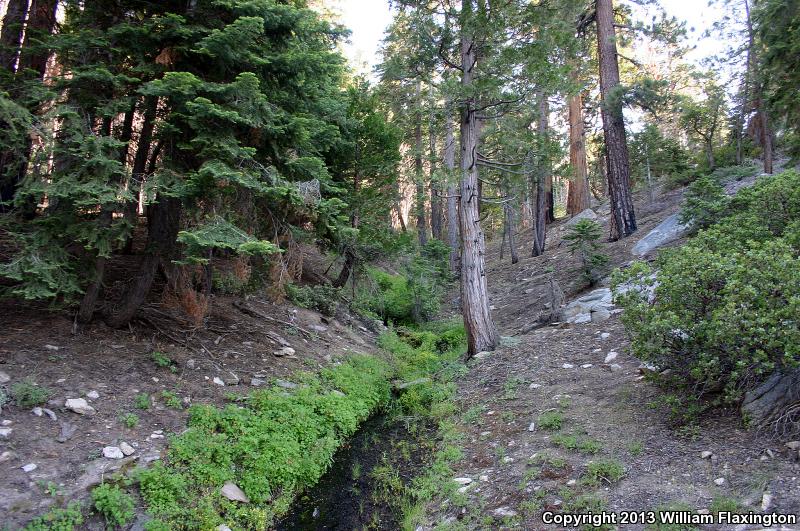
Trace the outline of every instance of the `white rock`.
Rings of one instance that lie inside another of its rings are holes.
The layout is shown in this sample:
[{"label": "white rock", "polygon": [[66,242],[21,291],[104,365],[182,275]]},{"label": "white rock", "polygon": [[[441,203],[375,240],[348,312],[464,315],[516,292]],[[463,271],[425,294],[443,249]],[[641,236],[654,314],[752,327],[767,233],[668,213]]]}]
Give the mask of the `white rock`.
[{"label": "white rock", "polygon": [[251,377],[250,385],[254,387],[260,387],[266,384],[266,380],[265,379],[253,377],[252,379]]},{"label": "white rock", "polygon": [[215,376],[213,379],[213,383],[219,386],[225,386],[225,382],[220,378]]},{"label": "white rock", "polygon": [[511,518],[517,516],[517,512],[507,507],[501,507],[494,510],[493,513],[496,516],[505,518],[506,517]]},{"label": "white rock", "polygon": [[43,409],[40,407],[35,407],[32,409],[32,413],[36,416],[39,417],[43,416]]},{"label": "white rock", "polygon": [[601,340],[605,340],[609,338],[610,337],[610,333],[605,333],[605,332],[600,335]]},{"label": "white rock", "polygon": [[618,353],[614,351],[610,351],[607,355],[604,360],[604,364],[609,364],[613,361],[617,359],[618,355]]},{"label": "white rock", "polygon": [[590,368],[594,365],[590,363],[589,363],[581,365],[581,368],[586,369]]},{"label": "white rock", "polygon": [[563,369],[573,369],[574,367],[574,365],[573,364],[565,363],[562,366]]},{"label": "white rock", "polygon": [[82,398],[75,399],[67,399],[65,403],[65,407],[71,411],[83,415],[92,415],[96,413],[96,410],[86,402],[86,400]]},{"label": "white rock", "polygon": [[473,481],[471,478],[467,477],[457,477],[453,480],[457,483],[461,485],[468,485],[472,483]]},{"label": "white rock", "polygon": [[152,433],[150,436],[151,439],[163,439],[164,437],[164,435],[159,433]]},{"label": "white rock", "polygon": [[286,389],[295,389],[299,386],[297,384],[284,380],[278,379],[275,384],[279,387]]},{"label": "white rock", "polygon": [[39,466],[34,463],[30,463],[21,467],[21,468],[24,472],[29,473],[37,469],[38,467]]},{"label": "white rock", "polygon": [[224,485],[221,490],[221,494],[229,500],[244,503],[249,503],[249,499],[243,491],[237,486],[233,482],[228,481]]},{"label": "white rock", "polygon": [[185,363],[186,368],[190,370],[192,370],[196,368],[196,360],[192,359],[188,359]]},{"label": "white rock", "polygon": [[126,442],[122,442],[119,447],[122,452],[125,456],[129,456],[133,454],[136,450],[130,445]]},{"label": "white rock", "polygon": [[592,321],[592,317],[590,313],[582,313],[571,319],[567,321],[574,324],[583,324],[588,323]]},{"label": "white rock", "polygon": [[531,383],[529,386],[530,389],[537,389],[542,387],[542,385],[537,383]]},{"label": "white rock", "polygon": [[1,425],[5,427],[9,426],[13,423],[11,420],[7,419],[0,422],[0,426]]},{"label": "white rock", "polygon": [[617,364],[611,364],[610,367],[611,371],[614,372],[621,370],[623,368],[621,365]]},{"label": "white rock", "polygon": [[463,494],[464,493],[472,487],[472,485],[466,485],[457,489],[458,492]]},{"label": "white rock", "polygon": [[574,479],[572,479],[566,482],[567,486],[574,486],[576,484],[576,480]]},{"label": "white rock", "polygon": [[701,453],[700,457],[703,459],[709,459],[712,457],[713,453],[713,452],[707,450],[702,452]]},{"label": "white rock", "polygon": [[790,441],[785,444],[786,447],[792,450],[800,450],[800,441]]},{"label": "white rock", "polygon": [[96,390],[92,390],[87,393],[86,392],[86,397],[93,400],[99,399],[100,395],[99,394]]},{"label": "white rock", "polygon": [[295,355],[295,349],[287,346],[273,352],[274,355],[278,357],[291,356]]},{"label": "white rock", "polygon": [[767,492],[764,492],[762,497],[761,506],[761,510],[766,512],[771,505],[772,501],[772,497],[771,493]]},{"label": "white rock", "polygon": [[479,360],[487,358],[491,355],[491,351],[484,351],[477,353],[474,357],[475,359],[479,359]]},{"label": "white rock", "polygon": [[0,428],[0,439],[8,439],[11,435],[13,431],[13,428]]},{"label": "white rock", "polygon": [[0,371],[0,384],[8,383],[11,379],[9,375],[6,372]]},{"label": "white rock", "polygon": [[530,432],[534,432],[536,428],[535,422],[531,422],[528,428],[529,433]]},{"label": "white rock", "polygon": [[513,458],[509,456],[506,456],[502,458],[502,462],[506,464],[509,464],[514,462],[514,460]]},{"label": "white rock", "polygon": [[104,447],[102,452],[104,457],[110,459],[121,459],[125,456],[122,451],[119,447],[111,446]]},{"label": "white rock", "polygon": [[53,345],[47,344],[43,346],[46,350],[53,351],[59,351],[60,349],[60,347]]},{"label": "white rock", "polygon": [[715,479],[714,482],[717,486],[721,486],[725,484],[726,483],[726,479],[722,477]]},{"label": "white rock", "polygon": [[217,531],[232,531],[231,528],[224,524],[220,524],[217,528]]},{"label": "white rock", "polygon": [[479,478],[480,481],[483,482],[488,482],[489,480],[489,479],[488,475],[481,475]]},{"label": "white rock", "polygon": [[4,462],[9,461],[15,456],[12,452],[8,451],[3,451],[5,452],[0,453],[0,463],[6,463]]}]

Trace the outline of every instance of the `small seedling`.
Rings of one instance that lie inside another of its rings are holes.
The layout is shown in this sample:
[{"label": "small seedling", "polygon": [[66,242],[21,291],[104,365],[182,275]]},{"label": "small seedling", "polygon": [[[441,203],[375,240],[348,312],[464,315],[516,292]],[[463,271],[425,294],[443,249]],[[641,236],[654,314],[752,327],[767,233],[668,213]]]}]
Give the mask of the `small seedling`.
[{"label": "small seedling", "polygon": [[172,366],[172,360],[168,356],[163,353],[158,351],[154,351],[151,356],[153,360],[157,367],[164,368]]},{"label": "small seedling", "polygon": [[563,415],[557,411],[549,411],[540,415],[538,419],[538,424],[541,429],[552,431],[557,431],[561,429],[563,422]]},{"label": "small seedling", "polygon": [[139,418],[137,414],[131,413],[126,413],[121,415],[120,415],[119,419],[121,423],[125,426],[130,429],[137,427],[139,423]]},{"label": "small seedling", "polygon": [[175,409],[183,409],[182,403],[179,397],[173,392],[164,390],[161,394],[161,397],[164,402],[166,406]]},{"label": "small seedling", "polygon": [[145,393],[140,393],[136,396],[134,404],[137,409],[149,410],[151,405],[151,399],[149,394]]},{"label": "small seedling", "polygon": [[614,459],[605,459],[591,462],[587,465],[587,470],[582,479],[583,484],[591,486],[598,486],[603,482],[610,484],[616,483],[623,477],[625,472],[622,464],[618,461]]},{"label": "small seedling", "polygon": [[22,408],[28,408],[45,404],[50,396],[51,390],[38,385],[29,378],[11,385],[10,393],[13,398],[16,405]]}]

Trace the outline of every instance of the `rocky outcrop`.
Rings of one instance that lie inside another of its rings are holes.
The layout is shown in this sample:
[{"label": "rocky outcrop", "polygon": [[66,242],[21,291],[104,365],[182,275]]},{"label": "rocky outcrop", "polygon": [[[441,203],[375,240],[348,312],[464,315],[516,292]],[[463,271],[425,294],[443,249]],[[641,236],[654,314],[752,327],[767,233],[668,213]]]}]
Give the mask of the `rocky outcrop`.
[{"label": "rocky outcrop", "polygon": [[755,389],[746,394],[741,407],[742,414],[754,428],[775,430],[781,436],[790,436],[800,435],[800,369],[795,369],[787,372],[778,371]]},{"label": "rocky outcrop", "polygon": [[637,243],[630,252],[637,257],[642,257],[656,249],[684,237],[688,232],[689,226],[680,222],[678,212],[668,217],[641,239]]}]

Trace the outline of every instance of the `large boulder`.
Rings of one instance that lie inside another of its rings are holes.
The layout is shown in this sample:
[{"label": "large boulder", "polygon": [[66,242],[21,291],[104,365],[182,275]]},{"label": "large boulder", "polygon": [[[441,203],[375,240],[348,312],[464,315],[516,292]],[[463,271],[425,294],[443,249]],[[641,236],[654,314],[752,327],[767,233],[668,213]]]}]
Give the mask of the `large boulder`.
[{"label": "large boulder", "polygon": [[662,246],[681,238],[687,234],[689,229],[688,225],[681,223],[679,219],[679,213],[675,213],[664,220],[654,229],[637,242],[637,244],[632,248],[631,253],[637,257],[641,257]]},{"label": "large boulder", "polygon": [[570,227],[574,225],[579,221],[583,219],[588,219],[594,221],[598,221],[598,216],[593,209],[587,209],[574,216],[568,221],[566,222],[565,226]]}]

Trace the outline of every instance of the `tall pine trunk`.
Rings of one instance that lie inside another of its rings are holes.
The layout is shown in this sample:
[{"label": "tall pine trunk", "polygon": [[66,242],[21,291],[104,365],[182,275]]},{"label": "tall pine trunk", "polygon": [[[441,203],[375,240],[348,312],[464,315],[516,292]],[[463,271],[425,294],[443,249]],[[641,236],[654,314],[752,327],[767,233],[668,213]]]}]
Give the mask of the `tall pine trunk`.
[{"label": "tall pine trunk", "polygon": [[[461,204],[459,220],[462,248],[461,292],[462,298],[462,311],[468,342],[468,357],[472,357],[479,352],[495,350],[499,341],[499,336],[491,315],[487,282],[485,274],[485,241],[479,219],[478,168],[477,164],[478,130],[474,95],[463,100],[461,116],[461,175],[460,190]],[[462,84],[465,94],[471,94],[477,60],[473,32],[473,0],[463,0],[461,16],[461,50]]]},{"label": "tall pine trunk", "polygon": [[56,25],[58,4],[57,0],[31,0],[30,5],[24,41],[20,58],[20,70],[27,68],[35,70],[40,78],[44,78],[50,53],[48,49],[40,44],[34,44],[33,41],[46,41],[47,36],[53,33]]},{"label": "tall pine trunk", "polygon": [[441,241],[443,238],[443,212],[441,196],[441,186],[436,177],[436,163],[437,159],[436,140],[436,132],[433,100],[431,98],[430,107],[429,130],[429,169],[430,189],[431,197],[430,201],[431,213],[431,227],[432,237]]},{"label": "tall pine trunk", "polygon": [[759,78],[758,65],[758,59],[756,55],[754,30],[752,22],[749,0],[744,0],[748,38],[747,68],[754,87],[754,106],[762,137],[761,142],[764,160],[763,161],[764,173],[773,174],[773,155],[772,134],[769,121],[764,102],[763,91],[763,84]]},{"label": "tall pine trunk", "polygon": [[23,28],[27,10],[28,0],[10,0],[5,14],[0,32],[0,68],[8,71],[12,73],[16,72],[17,61],[24,34]]},{"label": "tall pine trunk", "polygon": [[[531,256],[539,256],[545,253],[548,200],[548,196],[546,188],[547,175],[549,171],[548,157],[541,149],[538,155],[531,185],[531,199],[533,203],[533,241]],[[540,91],[538,95],[539,115],[537,125],[537,134],[541,146],[545,146],[548,133],[549,109],[546,96]]]},{"label": "tall pine trunk", "polygon": [[[452,116],[448,112],[446,118],[446,129],[444,153],[444,164],[447,176],[448,185],[447,188],[447,222],[448,242],[450,249],[450,270],[455,274],[459,274],[460,270],[459,214],[459,200],[457,187],[453,179],[455,172],[455,145],[454,124]],[[448,110],[452,108],[448,106]]]},{"label": "tall pine trunk", "polygon": [[579,91],[568,97],[568,107],[570,142],[570,163],[573,173],[572,179],[569,184],[567,207],[567,213],[572,216],[576,215],[590,207],[588,172],[585,142],[585,135],[582,108],[582,96]]},{"label": "tall pine trunk", "polygon": [[414,158],[416,194],[415,206],[417,222],[418,237],[420,245],[424,247],[427,243],[426,200],[426,193],[424,179],[423,152],[422,113],[421,90],[421,81],[418,81],[416,87],[416,94],[415,139],[415,149]]},{"label": "tall pine trunk", "polygon": [[614,19],[612,0],[596,0],[596,8],[600,85],[602,100],[602,118],[608,169],[608,183],[611,206],[611,239],[615,240],[629,236],[637,230],[633,201],[630,188],[630,168],[620,89],[618,57],[615,38]]}]

